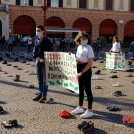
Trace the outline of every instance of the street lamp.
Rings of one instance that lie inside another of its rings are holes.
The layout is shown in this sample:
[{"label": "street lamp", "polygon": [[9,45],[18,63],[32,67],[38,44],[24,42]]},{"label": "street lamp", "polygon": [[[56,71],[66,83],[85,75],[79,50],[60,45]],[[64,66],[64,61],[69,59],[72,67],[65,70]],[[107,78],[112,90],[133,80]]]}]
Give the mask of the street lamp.
[{"label": "street lamp", "polygon": [[[44,6],[43,4],[42,8],[44,12],[44,26],[46,29],[46,18],[47,6],[47,0],[44,0]],[[45,31],[46,31],[46,30],[45,29]]]}]

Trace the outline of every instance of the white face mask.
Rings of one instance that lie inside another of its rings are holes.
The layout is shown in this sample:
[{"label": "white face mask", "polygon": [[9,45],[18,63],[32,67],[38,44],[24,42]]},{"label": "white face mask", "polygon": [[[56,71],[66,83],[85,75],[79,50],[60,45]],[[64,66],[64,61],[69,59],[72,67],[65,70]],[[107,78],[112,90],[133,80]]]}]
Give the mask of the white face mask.
[{"label": "white face mask", "polygon": [[89,40],[81,40],[81,45],[87,45],[88,41]]},{"label": "white face mask", "polygon": [[36,34],[39,38],[41,36],[41,32],[36,32]]}]

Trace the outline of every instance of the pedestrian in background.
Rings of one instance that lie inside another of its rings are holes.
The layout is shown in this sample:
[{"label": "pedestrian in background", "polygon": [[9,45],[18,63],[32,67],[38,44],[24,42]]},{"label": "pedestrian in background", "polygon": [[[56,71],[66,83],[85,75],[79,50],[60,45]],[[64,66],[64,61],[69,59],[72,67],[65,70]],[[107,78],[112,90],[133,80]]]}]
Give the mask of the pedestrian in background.
[{"label": "pedestrian in background", "polygon": [[27,44],[28,42],[27,47],[27,51],[28,53],[32,51],[32,47],[33,41],[31,37],[31,35],[29,35],[27,39]]},{"label": "pedestrian in background", "polygon": [[118,37],[116,36],[113,37],[113,42],[111,50],[109,52],[111,55],[111,51],[113,53],[122,53],[121,50],[121,46],[119,40],[118,42]]},{"label": "pedestrian in background", "polygon": [[13,38],[10,34],[8,41],[7,39],[8,51],[8,52],[12,52],[13,50]]}]

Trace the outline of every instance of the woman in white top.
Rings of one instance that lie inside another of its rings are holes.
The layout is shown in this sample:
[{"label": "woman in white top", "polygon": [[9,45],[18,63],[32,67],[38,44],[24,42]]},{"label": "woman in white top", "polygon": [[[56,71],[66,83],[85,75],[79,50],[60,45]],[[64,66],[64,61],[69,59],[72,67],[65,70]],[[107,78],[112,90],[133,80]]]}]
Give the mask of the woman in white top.
[{"label": "woman in white top", "polygon": [[[91,68],[93,61],[94,55],[92,47],[89,44],[89,35],[87,33],[83,33],[82,32],[81,37],[74,41],[80,40],[79,41],[79,45],[77,49],[76,57],[77,63],[77,70],[78,74],[77,75],[79,83],[79,105],[76,109],[72,111],[72,114],[81,114],[79,113],[83,114],[79,117],[84,118],[88,118],[93,116],[92,107],[93,97],[91,89],[91,80],[92,72]],[[84,112],[83,106],[84,94],[84,90],[87,96],[88,102],[88,109],[85,111]]]},{"label": "woman in white top", "polygon": [[113,53],[121,53],[121,46],[119,41],[118,43],[118,39],[117,36],[114,36],[113,39],[113,44],[111,50],[109,52],[111,55],[111,51]]}]

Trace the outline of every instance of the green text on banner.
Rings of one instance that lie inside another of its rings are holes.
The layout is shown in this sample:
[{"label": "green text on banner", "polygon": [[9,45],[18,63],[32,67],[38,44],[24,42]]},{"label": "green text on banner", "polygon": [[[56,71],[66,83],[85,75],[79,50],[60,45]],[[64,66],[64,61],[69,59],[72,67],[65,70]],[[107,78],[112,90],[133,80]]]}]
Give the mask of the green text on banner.
[{"label": "green text on banner", "polygon": [[69,55],[68,53],[60,52],[45,52],[45,60],[46,76],[48,85],[53,86],[59,86],[63,87],[67,89],[69,89],[77,93],[79,93],[78,81],[76,75],[77,77],[77,70],[76,59],[74,54]]}]

